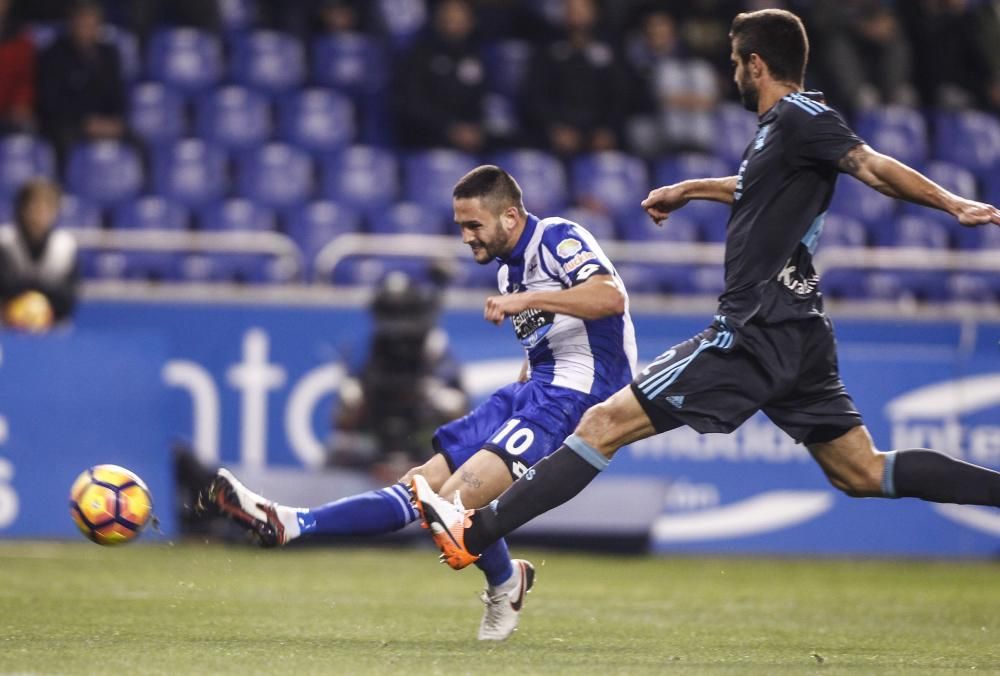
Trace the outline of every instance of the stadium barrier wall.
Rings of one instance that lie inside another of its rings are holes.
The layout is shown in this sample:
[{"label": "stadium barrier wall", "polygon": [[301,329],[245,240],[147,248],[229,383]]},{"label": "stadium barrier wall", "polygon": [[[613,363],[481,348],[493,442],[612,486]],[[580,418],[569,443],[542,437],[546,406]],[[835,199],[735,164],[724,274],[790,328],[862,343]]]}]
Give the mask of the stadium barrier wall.
[{"label": "stadium barrier wall", "polygon": [[[335,392],[347,369],[365,351],[370,319],[365,308],[88,300],[81,305],[76,328],[40,337],[0,334],[0,537],[59,537],[76,535],[66,507],[69,485],[82,468],[109,461],[136,470],[150,485],[165,538],[177,535],[169,449],[172,439],[191,439],[204,462],[236,465],[263,485],[307,503],[325,501],[366,486],[365,481],[322,470]],[[576,536],[646,538],[653,551],[840,555],[989,556],[998,552],[1000,513],[996,509],[935,505],[909,500],[853,500],[832,490],[806,452],[759,415],[732,435],[697,435],[683,429],[622,449],[607,471],[584,494],[526,527],[528,533]],[[868,318],[836,320],[843,376],[880,448],[933,447],[977,463],[1000,469],[1000,322]],[[522,356],[508,328],[482,322],[480,310],[452,310],[441,319],[475,400],[516,377]],[[638,313],[635,318],[642,364],[704,327],[708,315]]]}]

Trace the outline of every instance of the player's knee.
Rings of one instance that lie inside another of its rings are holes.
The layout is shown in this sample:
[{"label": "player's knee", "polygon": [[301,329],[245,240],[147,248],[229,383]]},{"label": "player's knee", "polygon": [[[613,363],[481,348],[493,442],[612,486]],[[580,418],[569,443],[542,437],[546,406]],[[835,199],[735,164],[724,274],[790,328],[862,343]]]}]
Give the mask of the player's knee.
[{"label": "player's knee", "polygon": [[590,407],[583,415],[575,433],[605,455],[610,457],[618,447],[616,443],[617,417],[614,407],[606,401]]},{"label": "player's knee", "polygon": [[882,479],[881,474],[872,463],[863,466],[849,467],[826,472],[827,478],[834,487],[851,497],[874,497],[882,495],[881,484]]}]

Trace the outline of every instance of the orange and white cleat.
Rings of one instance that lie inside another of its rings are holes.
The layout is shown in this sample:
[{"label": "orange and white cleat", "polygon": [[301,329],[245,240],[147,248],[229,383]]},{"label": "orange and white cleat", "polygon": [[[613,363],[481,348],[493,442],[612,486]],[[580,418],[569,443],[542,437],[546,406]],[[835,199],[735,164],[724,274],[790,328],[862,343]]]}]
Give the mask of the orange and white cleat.
[{"label": "orange and white cleat", "polygon": [[410,487],[414,504],[420,513],[424,524],[428,529],[442,553],[441,559],[454,569],[459,571],[478,560],[479,556],[468,551],[464,544],[464,530],[471,526],[471,520],[474,510],[466,510],[462,504],[458,491],[453,502],[449,502],[438,495],[432,490],[424,477],[420,475],[413,475]]}]

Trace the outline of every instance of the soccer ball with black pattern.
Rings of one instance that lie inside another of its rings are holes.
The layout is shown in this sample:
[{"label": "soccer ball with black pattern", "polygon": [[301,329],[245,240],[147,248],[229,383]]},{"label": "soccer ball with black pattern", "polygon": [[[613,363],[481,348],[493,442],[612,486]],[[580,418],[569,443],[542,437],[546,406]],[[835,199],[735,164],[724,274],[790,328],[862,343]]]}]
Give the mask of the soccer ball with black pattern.
[{"label": "soccer ball with black pattern", "polygon": [[80,530],[87,538],[100,545],[114,545],[126,543],[136,538],[150,520],[152,513],[152,500],[148,489],[143,481],[133,472],[117,465],[101,464],[90,468],[81,473],[72,486],[69,503],[71,516]]}]

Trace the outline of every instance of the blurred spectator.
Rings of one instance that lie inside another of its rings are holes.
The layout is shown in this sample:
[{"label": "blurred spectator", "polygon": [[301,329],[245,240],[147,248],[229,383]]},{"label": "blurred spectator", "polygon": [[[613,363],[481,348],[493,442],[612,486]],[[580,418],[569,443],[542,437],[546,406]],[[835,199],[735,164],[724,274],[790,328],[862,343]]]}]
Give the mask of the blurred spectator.
[{"label": "blurred spectator", "polygon": [[0,302],[3,306],[4,323],[23,330],[40,331],[47,329],[53,321],[63,320],[71,314],[76,302],[78,274],[77,249],[75,239],[66,230],[53,230],[60,209],[61,193],[56,185],[44,178],[27,182],[16,194],[14,208],[14,223],[0,226]]},{"label": "blurred spectator", "polygon": [[334,34],[364,32],[371,32],[373,19],[369,2],[365,0],[317,0],[314,15],[315,19],[314,32],[326,34]]},{"label": "blurred spectator", "polygon": [[595,33],[598,22],[598,8],[594,0],[565,0],[565,37],[538,50],[529,69],[523,91],[524,127],[538,132],[537,143],[562,156],[571,156],[578,153],[613,149],[617,148],[627,110],[628,86],[624,76],[623,65],[610,44],[596,38]]},{"label": "blurred spectator", "polygon": [[439,270],[433,285],[421,285],[402,272],[389,272],[380,284],[371,307],[374,328],[366,361],[341,387],[335,425],[336,431],[331,463],[342,466],[374,466],[376,471],[383,469],[395,480],[401,467],[426,459],[433,433],[438,426],[468,412],[468,398],[460,384],[459,365],[449,352],[447,335],[437,324],[445,275]]},{"label": "blurred spectator", "polygon": [[916,91],[912,82],[910,45],[902,29],[892,3],[888,0],[817,0],[812,5],[812,25],[819,27],[813,34],[817,36],[816,52],[829,86],[830,100],[842,102],[841,106],[857,110],[863,110],[886,104],[915,105]]},{"label": "blurred spectator", "polygon": [[97,4],[88,0],[83,0],[73,5],[68,18],[68,31],[40,55],[38,83],[38,110],[43,132],[52,141],[60,155],[64,155],[69,146],[77,140],[119,138],[125,134],[124,117],[125,99],[120,57],[116,47],[102,41],[102,11]]},{"label": "blurred spectator", "polygon": [[1000,52],[996,49],[1000,41],[1000,2],[974,2],[970,0],[921,0],[920,2],[904,3],[900,8],[901,14],[918,48],[914,52],[917,85],[923,102],[928,105],[955,108],[978,106],[1000,107]]},{"label": "blurred spectator", "polygon": [[163,24],[198,28],[217,32],[220,26],[219,0],[103,0],[102,4],[112,22],[120,24],[133,31],[143,42],[155,28]]},{"label": "blurred spectator", "polygon": [[662,9],[652,9],[642,15],[639,37],[629,42],[626,49],[626,56],[640,78],[652,107],[647,114],[634,117],[629,124],[630,144],[636,153],[651,156],[677,150],[706,150],[711,148],[713,140],[713,112],[719,97],[719,86],[717,74],[711,63],[703,59],[688,56],[678,34],[676,21],[670,13]]},{"label": "blurred spectator", "polygon": [[24,30],[11,10],[13,0],[0,0],[0,134],[15,131],[30,131],[34,126],[35,68],[35,49],[28,32]]},{"label": "blurred spectator", "polygon": [[487,143],[483,122],[486,89],[484,65],[476,42],[473,37],[476,26],[474,10],[467,0],[442,0],[436,7],[430,34],[401,56],[396,80],[394,105],[399,139],[404,145],[421,147],[451,146],[472,154],[483,150]]}]

